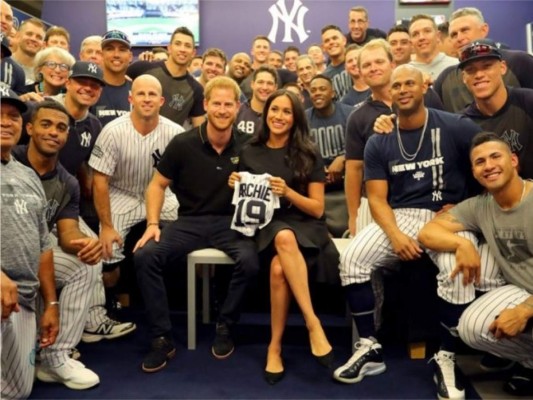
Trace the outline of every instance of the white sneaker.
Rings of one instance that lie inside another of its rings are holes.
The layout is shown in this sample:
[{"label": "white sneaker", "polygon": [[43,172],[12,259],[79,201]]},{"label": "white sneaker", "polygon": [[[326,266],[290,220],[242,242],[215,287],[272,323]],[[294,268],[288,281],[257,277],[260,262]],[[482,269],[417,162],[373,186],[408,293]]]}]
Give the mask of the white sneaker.
[{"label": "white sneaker", "polygon": [[53,367],[41,364],[37,368],[36,376],[40,381],[47,382],[55,382],[62,383],[70,389],[78,390],[82,390],[90,388],[100,383],[99,377],[92,371],[87,368],[79,361],[69,358],[63,364],[58,367]]},{"label": "white sneaker", "polygon": [[114,339],[128,334],[132,332],[136,329],[136,325],[132,322],[120,322],[112,319],[108,317],[106,317],[105,321],[100,324],[96,329],[92,330],[85,329],[81,337],[81,341],[87,343],[92,343],[97,342],[103,339]]},{"label": "white sneaker", "polygon": [[434,380],[437,386],[437,395],[439,400],[461,400],[465,399],[465,392],[464,387],[461,381],[461,376],[456,366],[455,357],[455,353],[441,350],[429,361],[434,363],[435,372],[434,375]]},{"label": "white sneaker", "polygon": [[374,338],[370,337],[371,338],[362,338],[354,344],[355,351],[348,361],[343,365],[335,370],[333,374],[333,378],[338,381],[345,383],[356,383],[361,381],[366,376],[371,376],[380,374],[386,371],[386,366],[383,360],[382,351],[382,347]]}]

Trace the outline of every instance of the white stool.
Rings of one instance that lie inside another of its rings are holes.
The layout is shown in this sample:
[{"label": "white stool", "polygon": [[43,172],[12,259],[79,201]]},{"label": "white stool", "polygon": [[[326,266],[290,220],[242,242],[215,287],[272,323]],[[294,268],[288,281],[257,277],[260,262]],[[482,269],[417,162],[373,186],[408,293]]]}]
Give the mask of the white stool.
[{"label": "white stool", "polygon": [[201,265],[202,271],[202,298],[203,306],[202,311],[203,315],[202,319],[204,323],[209,323],[209,274],[210,270],[209,266],[212,264],[224,264],[229,265],[234,264],[234,261],[222,251],[212,248],[208,248],[190,252],[187,257],[187,346],[190,351],[196,349],[196,265]]}]

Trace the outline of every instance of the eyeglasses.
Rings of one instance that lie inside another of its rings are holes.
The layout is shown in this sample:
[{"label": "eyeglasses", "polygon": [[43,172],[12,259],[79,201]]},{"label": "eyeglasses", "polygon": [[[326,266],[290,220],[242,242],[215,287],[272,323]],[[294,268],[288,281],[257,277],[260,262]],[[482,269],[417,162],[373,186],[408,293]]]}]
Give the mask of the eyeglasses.
[{"label": "eyeglasses", "polygon": [[130,41],[126,34],[118,30],[114,30],[106,32],[102,38],[103,41],[113,39],[127,42],[129,45]]},{"label": "eyeglasses", "polygon": [[70,70],[70,66],[64,63],[59,63],[52,61],[46,61],[42,63],[41,66],[45,66],[51,69],[56,69],[58,66],[61,71],[68,71]]},{"label": "eyeglasses", "polygon": [[362,25],[367,23],[367,20],[359,19],[357,20],[351,20],[350,22],[356,25]]},{"label": "eyeglasses", "polygon": [[476,43],[469,45],[463,49],[460,53],[459,61],[463,62],[475,57],[492,56],[497,57],[501,59],[501,55],[498,50],[492,46],[485,44]]}]

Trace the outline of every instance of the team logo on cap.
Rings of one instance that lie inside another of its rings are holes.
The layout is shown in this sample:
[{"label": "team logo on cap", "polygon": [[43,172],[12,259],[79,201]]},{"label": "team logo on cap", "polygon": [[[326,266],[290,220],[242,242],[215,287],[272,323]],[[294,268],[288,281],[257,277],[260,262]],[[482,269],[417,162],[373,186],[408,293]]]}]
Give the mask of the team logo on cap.
[{"label": "team logo on cap", "polygon": [[6,86],[0,85],[0,95],[3,97],[10,97],[9,90]]},{"label": "team logo on cap", "polygon": [[95,74],[98,72],[97,68],[98,68],[96,64],[90,63],[88,65],[88,71]]}]

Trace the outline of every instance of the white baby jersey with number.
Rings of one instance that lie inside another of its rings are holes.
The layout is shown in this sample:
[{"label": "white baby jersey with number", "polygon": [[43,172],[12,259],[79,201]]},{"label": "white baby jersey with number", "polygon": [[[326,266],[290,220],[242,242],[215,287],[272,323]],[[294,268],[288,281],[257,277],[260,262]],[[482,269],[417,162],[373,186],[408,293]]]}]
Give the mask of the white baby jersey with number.
[{"label": "white baby jersey with number", "polygon": [[235,206],[234,216],[232,221],[231,228],[247,236],[253,236],[256,230],[262,228],[268,224],[271,220],[275,209],[280,208],[279,197],[272,193],[270,182],[271,174],[265,174],[257,175],[246,172],[240,172],[241,180],[236,182],[232,202]]}]

